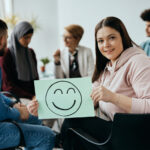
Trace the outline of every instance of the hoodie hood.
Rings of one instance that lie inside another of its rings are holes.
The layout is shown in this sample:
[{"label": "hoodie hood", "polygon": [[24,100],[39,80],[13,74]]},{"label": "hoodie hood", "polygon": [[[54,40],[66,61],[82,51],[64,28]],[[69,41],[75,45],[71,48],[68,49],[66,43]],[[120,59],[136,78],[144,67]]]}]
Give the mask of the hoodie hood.
[{"label": "hoodie hood", "polygon": [[[110,68],[113,69],[114,73],[116,71],[121,67],[131,58],[136,55],[140,55],[140,54],[144,55],[142,54],[147,55],[145,53],[141,48],[137,47],[131,47],[129,48],[122,52],[122,53],[119,58],[118,58],[114,64],[114,65]],[[109,66],[107,65],[106,66],[106,67],[109,71]]]}]

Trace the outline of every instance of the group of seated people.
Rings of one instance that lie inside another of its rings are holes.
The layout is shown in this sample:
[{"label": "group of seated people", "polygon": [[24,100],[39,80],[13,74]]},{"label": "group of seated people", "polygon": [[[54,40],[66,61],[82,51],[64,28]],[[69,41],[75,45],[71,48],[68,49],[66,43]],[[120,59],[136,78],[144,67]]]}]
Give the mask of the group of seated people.
[{"label": "group of seated people", "polygon": [[92,76],[93,89],[91,93],[89,93],[93,102],[95,110],[98,114],[94,117],[76,118],[65,119],[62,125],[60,133],[58,135],[48,127],[42,125],[42,121],[38,119],[38,115],[37,111],[39,106],[35,96],[34,85],[34,80],[38,80],[37,63],[36,57],[34,51],[28,47],[34,31],[31,25],[27,22],[20,22],[15,27],[8,42],[8,49],[7,46],[7,24],[2,20],[0,20],[0,72],[0,79],[2,86],[2,90],[11,92],[22,98],[27,98],[31,100],[27,105],[20,103],[15,103],[9,98],[0,93],[0,149],[4,149],[10,147],[14,147],[18,145],[20,140],[20,136],[18,128],[13,124],[6,120],[12,120],[17,122],[23,132],[25,143],[25,150],[50,150],[57,145],[61,146],[65,150],[73,149],[74,150],[95,150],[96,148],[90,146],[90,143],[84,143],[80,138],[69,135],[67,133],[68,128],[75,128],[82,129],[99,140],[102,141],[108,137],[112,126],[114,115],[117,113],[150,113],[150,84],[148,84],[150,80],[150,60],[143,51],[130,37],[122,21],[118,18],[110,16],[103,19],[95,26],[95,47],[96,61],[94,67],[94,60],[92,54],[91,49],[78,45],[81,39],[84,31],[82,27],[78,25],[70,25],[66,27],[63,37],[65,46],[64,50],[57,49],[54,54],[54,58],[55,74],[56,78],[70,78]]}]

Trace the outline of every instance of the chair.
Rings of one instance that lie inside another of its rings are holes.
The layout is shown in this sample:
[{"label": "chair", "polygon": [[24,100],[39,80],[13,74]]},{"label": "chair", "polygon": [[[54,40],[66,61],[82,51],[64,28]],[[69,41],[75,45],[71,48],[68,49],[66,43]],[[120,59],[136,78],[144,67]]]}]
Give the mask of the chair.
[{"label": "chair", "polygon": [[93,146],[94,148],[95,146],[97,150],[150,150],[150,114],[121,114],[119,113],[115,115],[111,132],[109,136],[103,143],[98,141],[98,140],[93,137],[92,137],[86,133],[82,130],[70,128],[68,131],[69,132],[77,136],[83,141]]},{"label": "chair", "polygon": [[[17,125],[15,126],[19,129],[20,135],[21,139],[20,137],[20,142],[18,146],[14,147],[10,147],[2,150],[22,150],[21,146],[24,146],[25,145],[24,136],[21,129],[18,124],[14,121],[9,120],[5,120],[5,121],[2,122],[9,122],[15,124],[13,125]],[[20,99],[15,95],[10,92],[5,91],[1,91],[2,94],[7,94],[5,95],[10,96],[14,98],[14,100],[15,98],[14,103],[16,103],[20,102]]]}]

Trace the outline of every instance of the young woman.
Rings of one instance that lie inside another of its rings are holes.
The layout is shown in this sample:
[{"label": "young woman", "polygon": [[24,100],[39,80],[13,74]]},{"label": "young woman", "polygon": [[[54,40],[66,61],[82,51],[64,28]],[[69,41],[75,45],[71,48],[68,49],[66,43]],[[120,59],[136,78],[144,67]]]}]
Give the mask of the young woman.
[{"label": "young woman", "polygon": [[31,99],[35,96],[34,85],[34,80],[38,80],[37,63],[36,56],[33,50],[28,47],[29,44],[32,38],[33,33],[34,31],[30,23],[24,21],[19,23],[15,26],[8,43],[8,50],[7,50],[5,55],[1,59],[2,75],[3,73],[2,80],[3,80],[2,85],[2,90],[11,92],[20,97],[21,98],[26,98]]},{"label": "young woman", "polygon": [[109,134],[111,129],[113,118],[116,113],[150,113],[150,84],[146,84],[150,82],[150,60],[142,50],[134,44],[129,35],[124,25],[121,20],[115,17],[107,17],[98,23],[95,29],[96,63],[94,74],[92,79],[93,85],[93,89],[91,95],[95,108],[100,111],[98,117],[67,119],[64,121],[61,132],[62,140],[64,149],[67,150],[71,149],[72,146],[74,150],[87,149],[94,150],[95,148],[84,142],[80,139],[67,134],[67,129],[71,127],[76,128],[80,128],[82,129],[92,136],[101,141],[105,140]]}]

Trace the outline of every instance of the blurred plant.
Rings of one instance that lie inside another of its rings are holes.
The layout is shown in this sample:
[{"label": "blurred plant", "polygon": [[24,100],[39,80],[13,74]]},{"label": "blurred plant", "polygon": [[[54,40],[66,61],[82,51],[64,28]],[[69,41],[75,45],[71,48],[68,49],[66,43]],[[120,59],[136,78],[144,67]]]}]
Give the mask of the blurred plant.
[{"label": "blurred plant", "polygon": [[20,21],[26,20],[31,24],[34,29],[35,30],[40,29],[40,27],[37,22],[37,18],[33,16],[32,17],[30,20],[24,19],[19,18],[17,15],[11,15],[13,16],[8,16],[4,18],[4,20],[12,30],[16,24]]},{"label": "blurred plant", "polygon": [[41,58],[40,60],[43,64],[43,66],[47,66],[45,65],[48,64],[50,61],[48,57],[44,57],[46,58]]},{"label": "blurred plant", "polygon": [[30,22],[30,23],[34,29],[35,30],[40,29],[40,27],[37,22],[37,18],[32,16],[32,17],[29,22]]},{"label": "blurred plant", "polygon": [[9,17],[5,17],[4,20],[10,27],[10,28],[14,28],[14,27],[17,23],[19,21],[19,17],[15,16],[17,15],[13,15]]},{"label": "blurred plant", "polygon": [[46,64],[48,64],[50,61],[48,57],[44,57],[46,58],[41,58],[40,60],[43,64],[43,66],[41,66],[41,72],[45,72],[45,68]]}]

